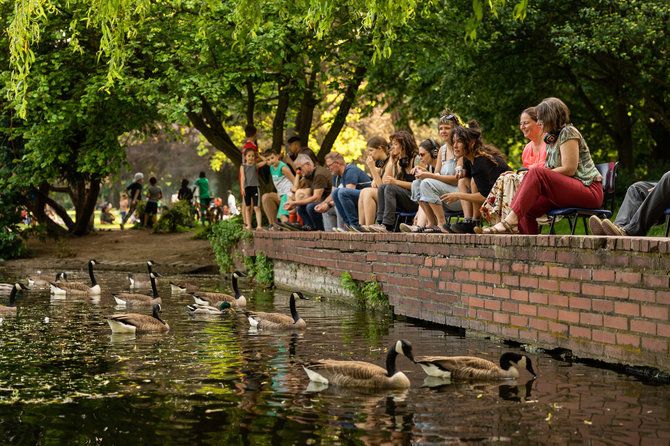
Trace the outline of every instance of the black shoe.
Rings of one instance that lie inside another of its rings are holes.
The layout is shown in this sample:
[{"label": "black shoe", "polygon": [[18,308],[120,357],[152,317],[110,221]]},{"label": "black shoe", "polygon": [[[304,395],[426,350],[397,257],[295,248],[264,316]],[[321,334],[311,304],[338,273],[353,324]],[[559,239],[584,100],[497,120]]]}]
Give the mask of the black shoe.
[{"label": "black shoe", "polygon": [[449,233],[453,233],[451,229],[452,224],[448,223],[446,223],[442,225],[442,230],[445,232]]},{"label": "black shoe", "polygon": [[456,233],[471,234],[475,233],[474,228],[477,224],[474,222],[460,222],[450,225],[449,230],[452,233]]},{"label": "black shoe", "polygon": [[312,228],[313,227],[307,225],[303,225],[301,228],[302,231],[316,231],[316,229]]}]

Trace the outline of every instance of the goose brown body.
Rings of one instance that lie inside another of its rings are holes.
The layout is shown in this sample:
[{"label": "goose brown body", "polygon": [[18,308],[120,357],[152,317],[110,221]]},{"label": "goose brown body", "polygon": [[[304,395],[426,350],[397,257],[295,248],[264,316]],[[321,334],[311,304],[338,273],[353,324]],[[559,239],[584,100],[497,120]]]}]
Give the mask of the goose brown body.
[{"label": "goose brown body", "polygon": [[396,358],[399,353],[413,361],[412,346],[408,341],[398,340],[389,349],[386,359],[386,369],[371,363],[360,361],[346,361],[326,359],[313,361],[303,366],[311,381],[347,387],[374,389],[405,389],[410,387],[410,381],[404,373],[396,370]]},{"label": "goose brown body", "polygon": [[297,313],[295,302],[296,298],[307,300],[301,292],[294,292],[290,294],[289,304],[291,316],[279,313],[245,311],[251,326],[263,329],[279,330],[300,329],[306,328],[306,323]]},{"label": "goose brown body", "polygon": [[242,277],[247,277],[247,275],[239,271],[235,271],[232,275],[232,286],[235,293],[234,296],[226,293],[208,292],[199,292],[192,294],[196,304],[212,306],[218,308],[223,302],[227,302],[234,308],[244,308],[248,304],[246,299],[239,290],[237,280]]},{"label": "goose brown body", "polygon": [[167,332],[169,329],[169,325],[159,317],[160,309],[160,304],[154,304],[152,315],[132,313],[119,314],[107,317],[107,320],[113,332],[118,333],[148,333]]},{"label": "goose brown body", "polygon": [[145,305],[162,304],[162,299],[159,297],[155,281],[160,275],[153,271],[150,275],[151,284],[153,295],[151,296],[142,294],[128,293],[122,293],[114,294],[113,297],[118,305]]},{"label": "goose brown body", "polygon": [[91,285],[90,286],[86,284],[78,282],[64,282],[58,281],[50,283],[51,293],[56,294],[91,295],[96,296],[100,294],[101,290],[95,279],[93,271],[93,265],[99,264],[94,258],[88,261],[88,267],[89,277],[91,281]]},{"label": "goose brown body", "polygon": [[0,305],[0,315],[15,315],[17,311],[17,306],[16,308],[15,301],[16,295],[19,290],[26,290],[28,289],[22,282],[18,282],[13,285],[11,289],[9,303],[7,306],[3,305]]},{"label": "goose brown body", "polygon": [[424,356],[415,358],[416,362],[423,368],[427,375],[432,376],[455,379],[472,380],[501,380],[516,379],[520,376],[519,371],[516,366],[526,368],[531,374],[535,375],[530,359],[526,356],[514,353],[506,353],[501,356],[501,365],[498,365],[491,361],[481,358],[469,356]]}]

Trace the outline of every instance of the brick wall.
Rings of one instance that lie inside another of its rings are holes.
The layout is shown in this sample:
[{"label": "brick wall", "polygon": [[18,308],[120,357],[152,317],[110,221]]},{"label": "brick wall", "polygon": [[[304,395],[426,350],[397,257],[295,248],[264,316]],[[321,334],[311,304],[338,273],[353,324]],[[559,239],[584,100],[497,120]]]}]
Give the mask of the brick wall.
[{"label": "brick wall", "polygon": [[[477,235],[256,232],[253,243],[242,249],[249,254],[261,251],[275,262],[279,286],[326,294],[337,294],[337,278],[346,270],[354,279],[369,280],[374,273],[389,297],[395,313],[418,319],[462,328],[479,333],[549,348],[567,348],[578,356],[657,368],[670,373],[670,289],[670,239],[567,236],[505,236]],[[306,267],[309,273],[297,274]]]}]

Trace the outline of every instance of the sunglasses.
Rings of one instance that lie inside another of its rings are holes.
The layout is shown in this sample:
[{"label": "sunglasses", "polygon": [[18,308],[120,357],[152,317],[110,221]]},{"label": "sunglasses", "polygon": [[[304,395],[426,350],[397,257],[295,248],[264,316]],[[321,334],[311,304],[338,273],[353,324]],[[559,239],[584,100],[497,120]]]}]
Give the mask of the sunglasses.
[{"label": "sunglasses", "polygon": [[452,114],[448,114],[450,115],[443,115],[440,119],[440,121],[444,120],[448,120],[457,121],[456,117]]}]

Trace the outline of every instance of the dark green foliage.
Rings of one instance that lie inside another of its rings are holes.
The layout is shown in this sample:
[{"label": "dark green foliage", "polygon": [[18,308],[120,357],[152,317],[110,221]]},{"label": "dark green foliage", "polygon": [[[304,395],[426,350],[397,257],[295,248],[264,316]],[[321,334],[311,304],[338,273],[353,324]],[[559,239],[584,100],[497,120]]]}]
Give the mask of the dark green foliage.
[{"label": "dark green foliage", "polygon": [[249,276],[254,278],[257,283],[267,287],[274,285],[274,268],[272,260],[264,255],[261,251],[254,257],[247,257],[243,260],[247,269],[247,273]]},{"label": "dark green foliage", "polygon": [[371,280],[362,282],[354,280],[349,272],[343,272],[341,276],[341,283],[343,288],[353,294],[358,304],[362,307],[372,309],[389,309],[388,296],[382,290],[380,285],[377,281],[375,275],[372,275]]},{"label": "dark green foliage", "polygon": [[16,205],[16,193],[4,193],[0,195],[0,261],[19,257],[22,254],[25,247],[23,239],[21,237],[21,231],[19,227],[21,220],[21,214]]},{"label": "dark green foliage", "polygon": [[235,266],[235,257],[240,255],[236,250],[237,244],[241,241],[252,237],[252,233],[246,230],[245,231],[241,215],[225,220],[221,220],[212,225],[210,234],[208,237],[212,246],[221,274],[232,272]]},{"label": "dark green foliage", "polygon": [[157,232],[186,232],[195,226],[195,217],[192,206],[186,201],[179,201],[170,207],[166,206],[162,208],[160,217],[154,229]]}]

